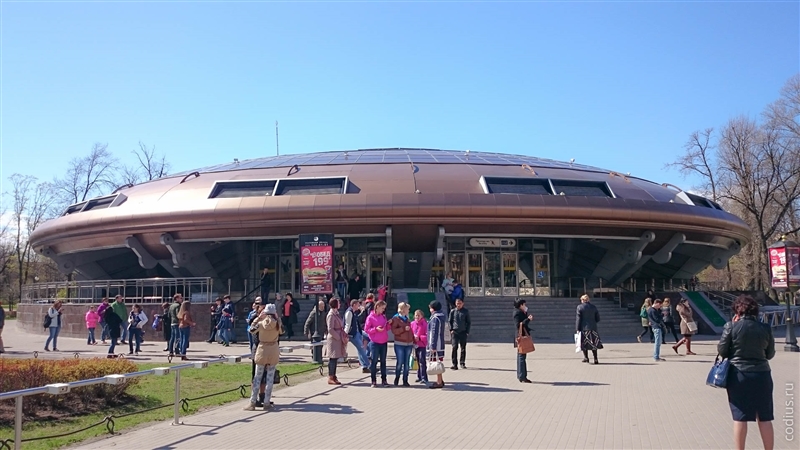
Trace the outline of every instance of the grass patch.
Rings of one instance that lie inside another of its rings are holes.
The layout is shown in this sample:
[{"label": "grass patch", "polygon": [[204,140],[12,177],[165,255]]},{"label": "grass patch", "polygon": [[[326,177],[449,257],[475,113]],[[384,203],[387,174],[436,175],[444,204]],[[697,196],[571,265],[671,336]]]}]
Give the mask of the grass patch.
[{"label": "grass patch", "polygon": [[[73,431],[101,422],[106,415],[116,416],[162,405],[172,405],[174,398],[174,374],[162,377],[153,375],[140,377],[137,385],[130,388],[128,392],[131,396],[124,405],[105,409],[101,412],[82,415],[54,421],[29,421],[23,424],[23,439],[55,435]],[[194,398],[236,388],[243,384],[249,384],[251,369],[250,361],[239,364],[214,364],[203,370],[189,369],[181,372],[181,398]],[[54,449],[108,433],[105,424],[73,435],[24,443],[22,447],[26,450]],[[150,422],[166,420],[173,417],[172,406],[161,409],[114,419],[116,432]],[[243,399],[238,391],[189,402],[189,412],[181,411],[181,416],[192,414],[204,409]],[[313,363],[283,364],[278,366],[281,373],[291,375],[318,367]],[[14,439],[13,424],[3,423],[0,426],[0,439]],[[164,364],[149,363],[139,365],[140,371],[164,366]]]}]

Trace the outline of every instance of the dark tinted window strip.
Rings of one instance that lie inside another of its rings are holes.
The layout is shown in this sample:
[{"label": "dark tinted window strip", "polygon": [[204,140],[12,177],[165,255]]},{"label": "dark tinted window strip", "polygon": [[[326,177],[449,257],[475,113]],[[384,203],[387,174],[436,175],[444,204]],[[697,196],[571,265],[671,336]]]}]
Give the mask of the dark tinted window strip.
[{"label": "dark tinted window strip", "polygon": [[609,198],[613,197],[605,182],[577,181],[551,180],[556,195],[575,196],[598,197],[605,197]]},{"label": "dark tinted window strip", "polygon": [[345,178],[327,178],[325,179],[307,179],[285,180],[280,180],[277,187],[275,195],[314,195],[337,194],[344,194]]},{"label": "dark tinted window strip", "polygon": [[223,182],[217,183],[209,198],[235,198],[248,197],[271,196],[275,186],[275,180],[268,180],[264,181],[232,182]]},{"label": "dark tinted window strip", "polygon": [[114,200],[115,200],[116,196],[108,196],[110,197],[105,197],[94,200],[90,200],[86,206],[81,212],[84,212],[92,210],[102,209],[110,207]]}]

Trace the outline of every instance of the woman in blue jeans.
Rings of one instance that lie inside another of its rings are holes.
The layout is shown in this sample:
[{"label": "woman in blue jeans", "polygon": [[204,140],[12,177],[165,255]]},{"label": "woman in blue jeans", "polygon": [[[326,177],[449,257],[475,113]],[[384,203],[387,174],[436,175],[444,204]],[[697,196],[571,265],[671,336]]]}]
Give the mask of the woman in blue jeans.
[{"label": "woman in blue jeans", "polygon": [[396,359],[396,366],[394,384],[396,387],[402,374],[403,386],[408,388],[409,362],[414,344],[414,335],[411,329],[411,322],[408,315],[410,308],[407,303],[402,302],[398,304],[398,311],[392,318],[390,323],[392,332],[394,336],[394,347]]},{"label": "woman in blue jeans", "polygon": [[181,359],[186,360],[188,359],[186,355],[189,345],[190,331],[196,324],[193,320],[190,310],[190,301],[184,300],[181,304],[180,309],[178,313],[179,325],[178,325],[180,341],[179,342]]},{"label": "woman in blue jeans", "polygon": [[61,327],[61,315],[62,303],[59,299],[48,310],[48,315],[50,319],[49,330],[49,335],[44,348],[45,351],[50,351],[49,347],[52,340],[53,346],[53,351],[59,351],[57,347],[57,340]]}]

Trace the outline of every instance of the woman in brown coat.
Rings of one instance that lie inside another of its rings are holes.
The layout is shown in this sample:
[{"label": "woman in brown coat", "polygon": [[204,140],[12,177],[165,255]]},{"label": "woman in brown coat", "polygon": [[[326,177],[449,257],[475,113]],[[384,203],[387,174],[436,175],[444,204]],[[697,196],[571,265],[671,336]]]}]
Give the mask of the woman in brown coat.
[{"label": "woman in brown coat", "polygon": [[348,337],[344,330],[343,321],[339,312],[339,300],[333,297],[329,302],[330,308],[326,318],[326,324],[328,332],[325,349],[325,355],[329,358],[328,371],[329,375],[328,380],[328,384],[333,385],[341,385],[336,375],[337,366],[339,358],[346,358],[346,352]]},{"label": "woman in brown coat", "polygon": [[676,354],[678,353],[678,348],[685,343],[687,352],[686,355],[695,355],[695,353],[691,351],[691,343],[692,335],[697,332],[697,325],[693,318],[693,314],[692,309],[686,299],[681,299],[676,308],[681,318],[680,329],[683,338],[672,347]]},{"label": "woman in brown coat", "polygon": [[254,361],[256,368],[252,384],[250,404],[243,409],[250,411],[254,410],[259,399],[260,385],[266,372],[266,387],[263,401],[263,407],[266,412],[272,407],[271,397],[276,367],[279,361],[280,354],[278,340],[283,330],[274,304],[267,304],[254,322],[258,330],[259,343],[254,356]]}]

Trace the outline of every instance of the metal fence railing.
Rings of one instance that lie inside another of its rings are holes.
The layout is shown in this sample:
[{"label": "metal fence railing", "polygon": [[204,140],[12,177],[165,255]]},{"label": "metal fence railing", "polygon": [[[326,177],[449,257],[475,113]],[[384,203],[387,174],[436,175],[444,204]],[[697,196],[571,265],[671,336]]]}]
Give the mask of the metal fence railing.
[{"label": "metal fence railing", "polygon": [[[181,371],[188,369],[204,369],[210,365],[222,363],[238,363],[252,357],[251,352],[240,356],[220,356],[210,360],[194,361],[173,366],[156,368],[124,374],[117,374],[66,383],[57,383],[38,387],[0,393],[0,401],[15,399],[14,439],[0,440],[0,450],[21,450],[21,443],[56,438],[76,434],[105,424],[106,428],[111,435],[115,433],[115,419],[169,407],[173,407],[172,425],[180,425],[180,411],[188,412],[190,402],[214,396],[238,391],[243,399],[248,396],[249,383],[230,389],[194,398],[181,398]],[[23,406],[24,397],[44,394],[57,395],[66,394],[75,388],[99,384],[121,384],[130,379],[149,375],[166,376],[174,371],[174,402],[123,414],[106,416],[100,421],[83,428],[56,435],[22,439]],[[322,349],[327,343],[323,341],[308,343],[293,347],[283,346],[279,348],[281,354],[291,353],[296,349]],[[292,376],[317,371],[323,377],[323,364],[317,364],[306,370],[291,373]],[[289,374],[285,373],[277,382],[283,381],[289,387]],[[345,363],[352,368],[353,360],[345,359]]]},{"label": "metal fence railing", "polygon": [[38,303],[52,303],[59,300],[65,303],[99,303],[104,296],[113,299],[116,295],[121,295],[129,302],[144,303],[159,303],[170,300],[174,294],[179,293],[193,302],[212,302],[215,295],[212,278],[163,278],[75,281],[52,282],[31,284],[23,286],[21,303],[25,304]]},{"label": "metal fence railing", "polygon": [[[164,376],[174,372],[175,376],[175,395],[173,404],[161,406],[154,409],[170,406],[173,406],[173,424],[180,424],[180,413],[181,405],[186,403],[180,397],[181,370],[190,369],[201,369],[206,368],[210,365],[224,362],[231,363],[241,362],[243,358],[249,358],[250,354],[241,356],[221,357],[210,360],[192,362],[169,367],[164,367],[124,374],[115,374],[96,378],[65,383],[57,383],[39,387],[0,393],[0,401],[15,399],[15,409],[14,440],[8,439],[0,441],[0,449],[11,449],[11,442],[14,450],[20,450],[22,443],[23,402],[25,397],[43,394],[59,395],[68,393],[75,388],[99,384],[109,384],[114,385],[121,384],[130,379],[150,375]],[[113,433],[113,416],[107,416],[103,421],[93,424],[90,428],[104,424]],[[63,435],[73,434],[89,428],[83,428]],[[46,438],[60,437],[60,436],[49,436]],[[33,440],[44,439],[38,438]],[[240,387],[236,389],[244,389]]]}]

